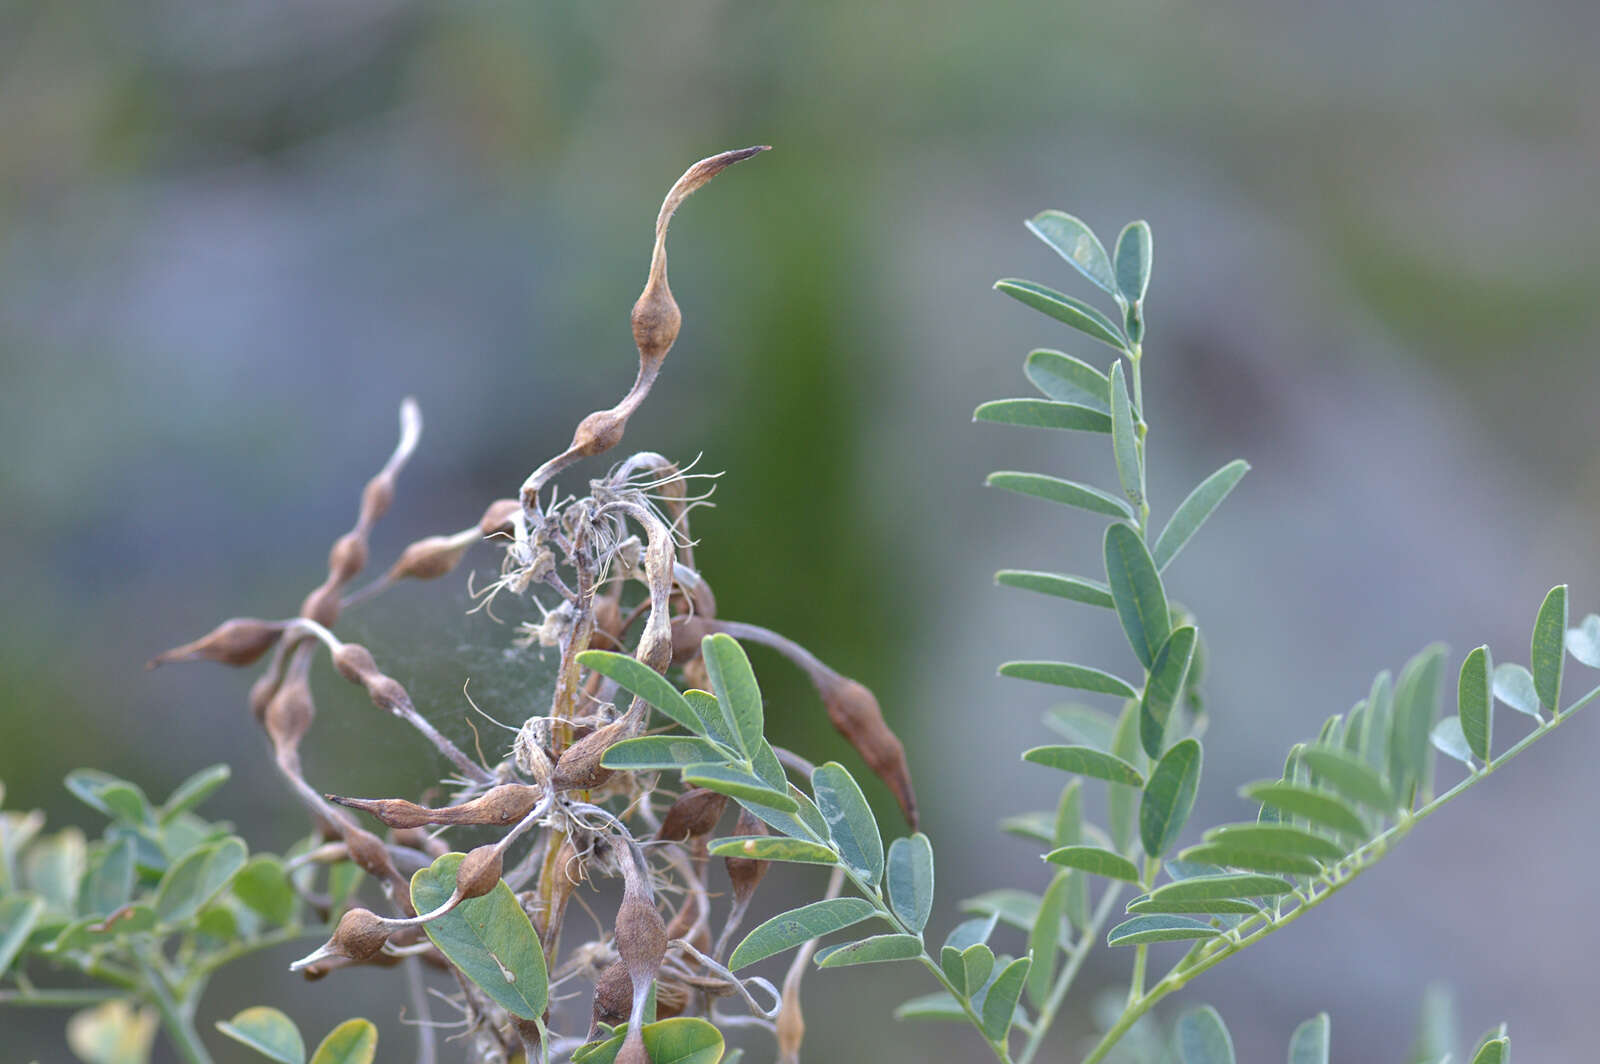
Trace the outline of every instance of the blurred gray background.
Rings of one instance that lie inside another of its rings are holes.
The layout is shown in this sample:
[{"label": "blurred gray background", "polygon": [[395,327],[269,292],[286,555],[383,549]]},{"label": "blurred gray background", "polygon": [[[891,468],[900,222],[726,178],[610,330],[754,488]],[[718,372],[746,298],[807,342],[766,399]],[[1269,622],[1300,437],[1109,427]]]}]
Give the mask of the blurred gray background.
[{"label": "blurred gray background", "polygon": [[[1156,247],[1145,369],[1154,508],[1162,519],[1195,480],[1237,455],[1255,470],[1169,573],[1169,585],[1202,617],[1213,652],[1206,771],[1194,825],[1247,814],[1236,785],[1278,772],[1285,750],[1431,639],[1525,661],[1528,627],[1547,587],[1570,580],[1576,617],[1598,604],[1600,210],[1599,8],[1583,2],[1118,3],[426,3],[395,0],[0,2],[0,774],[9,808],[47,807],[53,825],[93,822],[59,784],[79,764],[133,776],[155,797],[205,763],[230,761],[236,780],[209,805],[261,848],[283,849],[302,832],[243,705],[250,677],[209,666],[142,673],[142,661],[230,616],[291,614],[392,442],[398,399],[417,395],[429,429],[375,542],[375,567],[416,536],[462,527],[568,439],[576,418],[625,390],[635,362],[627,327],[661,193],[694,158],[756,142],[776,150],[725,175],[680,211],[671,252],[684,333],[626,442],[727,471],[696,531],[725,616],[774,626],[875,688],[908,745],[939,861],[938,929],[957,919],[956,901],[989,886],[1043,887],[1036,846],[994,834],[997,818],[1051,801],[1060,779],[1015,757],[1040,741],[1050,690],[994,677],[999,659],[1033,656],[1132,664],[1106,616],[991,586],[1000,566],[1094,571],[1101,525],[1091,517],[983,489],[988,469],[1019,468],[1108,481],[1104,440],[969,424],[978,401],[1028,392],[1019,365],[1034,345],[1108,361],[1107,352],[988,290],[996,276],[1024,276],[1082,295],[1087,286],[1020,224],[1044,206],[1077,212],[1109,238],[1132,216],[1150,220]],[[1600,721],[1581,721],[1437,818],[1327,908],[1188,989],[1223,1010],[1244,1061],[1276,1060],[1297,1021],[1328,1008],[1338,1061],[1400,1060],[1425,983],[1457,988],[1464,1040],[1504,1017],[1522,1060],[1585,1061],[1600,1035],[1584,896],[1599,869],[1591,775]],[[388,595],[349,620],[447,728],[462,730],[464,679],[489,711],[513,719],[545,699],[548,666],[503,655],[511,630],[473,615],[456,579]],[[930,989],[915,970],[813,976],[807,989],[809,1059],[985,1059],[970,1032],[888,1021],[894,1003]],[[411,793],[438,769],[405,734],[326,682],[310,778],[343,794]],[[386,1061],[410,1056],[393,980],[359,975],[308,988],[284,971],[291,949],[219,980],[206,1012],[278,1003],[316,1033],[359,1011],[382,1022]],[[780,742],[854,764],[796,675],[758,654]],[[62,1060],[61,1014],[4,1015],[8,1059]],[[1102,956],[1085,985],[1122,979],[1127,957]],[[1056,1060],[1085,1032],[1082,1009],[1065,1022]]]}]

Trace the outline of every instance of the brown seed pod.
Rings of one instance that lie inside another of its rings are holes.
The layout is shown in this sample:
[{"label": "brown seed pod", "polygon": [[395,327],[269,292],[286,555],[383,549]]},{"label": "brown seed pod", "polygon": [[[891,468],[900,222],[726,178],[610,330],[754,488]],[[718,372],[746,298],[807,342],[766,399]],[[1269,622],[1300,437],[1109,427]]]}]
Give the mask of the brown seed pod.
[{"label": "brown seed pod", "polygon": [[432,817],[433,810],[402,799],[361,799],[325,794],[325,798],[336,804],[368,813],[391,828],[404,829],[418,828],[435,822]]},{"label": "brown seed pod", "polygon": [[364,536],[353,531],[339,537],[331,548],[328,562],[329,582],[341,585],[348,582],[365,567],[368,555],[368,547]]},{"label": "brown seed pod", "polygon": [[379,953],[389,938],[389,932],[383,927],[383,919],[365,908],[352,908],[343,915],[328,946],[338,954],[357,961],[365,961]]},{"label": "brown seed pod", "polygon": [[835,674],[813,675],[831,722],[859,753],[870,769],[886,783],[894,794],[909,825],[915,830],[918,825],[917,802],[903,745],[884,720],[878,701],[868,688],[854,680]]},{"label": "brown seed pod", "polygon": [[465,856],[458,868],[456,890],[463,900],[481,897],[489,893],[500,883],[503,872],[502,851],[494,845],[490,844],[475,848]]},{"label": "brown seed pod", "polygon": [[351,860],[368,873],[376,878],[396,878],[398,874],[381,839],[372,833],[353,825],[347,825],[342,832],[342,837]]},{"label": "brown seed pod", "polygon": [[296,749],[315,717],[315,709],[309,685],[302,672],[296,671],[283,681],[267,705],[263,717],[263,725],[276,750],[291,751]]},{"label": "brown seed pod", "polygon": [[726,806],[727,796],[705,788],[693,788],[684,792],[667,811],[657,834],[658,839],[679,842],[708,834],[713,831]]},{"label": "brown seed pod", "polygon": [[609,450],[621,440],[626,429],[627,415],[614,408],[594,412],[582,419],[575,432],[569,449],[584,457],[594,456]]},{"label": "brown seed pod", "polygon": [[798,979],[792,983],[786,979],[783,990],[779,1014],[776,1020],[776,1039],[779,1052],[778,1057],[779,1064],[798,1064],[800,1049],[805,1035],[805,1024],[800,1002]]},{"label": "brown seed pod", "polygon": [[508,535],[513,531],[512,517],[522,510],[522,503],[516,499],[498,499],[487,507],[479,522],[479,529],[483,536]]},{"label": "brown seed pod", "polygon": [[[665,956],[668,941],[664,922],[653,901],[640,889],[640,885],[629,876],[614,927],[614,945],[637,990],[641,983],[646,983],[655,976]],[[625,868],[632,857],[626,854],[621,857]]]},{"label": "brown seed pod", "polygon": [[697,653],[693,657],[681,664],[682,675],[687,686],[700,690],[709,690],[711,686],[708,673],[703,658]]},{"label": "brown seed pod", "polygon": [[[747,903],[767,871],[769,862],[748,858],[727,857],[725,861],[736,901],[742,904]],[[746,810],[742,809],[734,831],[737,836],[756,836],[769,834],[766,825]]]},{"label": "brown seed pod", "polygon": [[639,1026],[635,1025],[630,1027],[621,1048],[614,1059],[614,1064],[652,1064],[642,1037]]},{"label": "brown seed pod", "polygon": [[662,978],[656,981],[657,1001],[656,1020],[668,1019],[682,1014],[690,1003],[690,989],[682,983],[675,980]]},{"label": "brown seed pod", "polygon": [[266,712],[271,701],[278,691],[282,680],[282,672],[270,666],[252,684],[248,694],[248,702],[253,718],[259,723],[264,722]]},{"label": "brown seed pod", "polygon": [[430,536],[410,544],[387,573],[387,580],[407,579],[428,580],[444,576],[454,569],[471,545],[471,541],[463,541],[447,536]]},{"label": "brown seed pod", "polygon": [[226,621],[199,639],[161,653],[147,663],[147,668],[154,668],[168,663],[207,660],[215,661],[237,667],[252,665],[277,643],[285,627],[285,622],[273,622],[251,618],[234,618]]},{"label": "brown seed pod", "polygon": [[602,756],[616,742],[634,735],[649,705],[637,700],[636,705],[621,717],[591,732],[575,742],[563,752],[557,761],[551,779],[551,786],[556,790],[587,790],[600,787],[614,775],[614,771],[601,765]]},{"label": "brown seed pod", "polygon": [[304,599],[300,608],[299,615],[329,628],[336,624],[341,610],[341,597],[337,585],[325,583],[315,589]]},{"label": "brown seed pod", "polygon": [[632,998],[632,983],[625,966],[620,960],[608,965],[596,980],[592,1009],[594,1024],[604,1023],[613,1026],[626,1020],[630,1014]]},{"label": "brown seed pod", "polygon": [[681,667],[686,665],[699,655],[703,639],[713,631],[709,625],[709,618],[697,614],[693,616],[681,615],[672,618],[671,625],[673,652],[673,663]]},{"label": "brown seed pod", "polygon": [[362,523],[369,525],[381,518],[391,506],[395,495],[395,478],[386,470],[371,478],[364,487],[362,497],[360,515]]},{"label": "brown seed pod", "polygon": [[354,643],[344,643],[332,652],[332,660],[338,672],[352,683],[365,686],[371,677],[381,674],[371,653],[364,646]]}]

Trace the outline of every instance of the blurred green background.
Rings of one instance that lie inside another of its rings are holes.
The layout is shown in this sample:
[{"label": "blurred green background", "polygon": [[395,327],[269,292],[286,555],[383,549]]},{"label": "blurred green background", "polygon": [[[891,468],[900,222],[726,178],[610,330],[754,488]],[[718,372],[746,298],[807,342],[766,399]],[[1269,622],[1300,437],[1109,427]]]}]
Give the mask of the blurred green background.
[{"label": "blurred green background", "polygon": [[[776,627],[875,688],[908,746],[940,864],[939,929],[978,888],[1045,883],[1032,845],[994,835],[998,817],[1048,803],[1058,778],[1017,763],[1050,693],[992,675],[1006,656],[1124,662],[1120,634],[1099,615],[991,587],[999,566],[1093,570],[1099,523],[982,488],[997,466],[1107,479],[1103,442],[969,424],[976,402],[1025,390],[1019,363],[1031,345],[1107,356],[988,289],[995,277],[1021,274],[1082,295],[1085,286],[1019,223],[1044,206],[1076,212],[1109,237],[1131,216],[1150,220],[1157,245],[1145,374],[1157,515],[1226,458],[1248,456],[1256,469],[1171,573],[1174,590],[1208,625],[1214,715],[1196,824],[1242,815],[1237,783],[1277,773],[1285,749],[1434,637],[1519,659],[1542,592],[1569,579],[1579,614],[1600,605],[1600,376],[1600,94],[1600,8],[1580,0],[1129,3],[426,3],[413,0],[81,0],[0,2],[0,768],[10,808],[45,806],[54,826],[91,820],[59,787],[65,770],[87,764],[136,778],[156,797],[202,764],[232,762],[236,781],[209,805],[261,848],[284,849],[302,830],[243,706],[249,677],[206,666],[142,673],[142,661],[230,616],[291,614],[392,442],[398,399],[417,395],[429,429],[375,542],[375,566],[418,536],[461,527],[567,441],[576,418],[623,392],[635,365],[627,326],[661,193],[694,158],[757,142],[776,150],[723,176],[679,212],[671,258],[685,329],[627,442],[726,471],[696,530],[723,615]],[[1399,1059],[1425,982],[1443,978],[1458,989],[1464,1039],[1504,1017],[1527,1060],[1586,1060],[1600,1030],[1592,1005],[1592,933],[1572,931],[1595,874],[1593,760],[1600,722],[1584,721],[1460,803],[1322,912],[1189,989],[1223,1010],[1244,1060],[1277,1059],[1295,1022],[1327,1007],[1338,1061]],[[380,598],[349,621],[447,729],[464,730],[461,685],[504,720],[543,701],[549,663],[505,652],[511,630],[465,612],[460,579]],[[890,1023],[886,1010],[925,987],[915,971],[815,975],[807,984],[808,1059],[983,1059],[967,1031]],[[405,733],[325,681],[310,779],[343,794],[409,793],[438,770]],[[357,974],[308,988],[286,972],[293,949],[223,978],[205,1007],[216,1016],[256,1002],[288,1007],[311,1032],[358,1011],[382,1022],[386,1060],[410,1057],[395,981]],[[796,675],[758,653],[779,741],[855,765]],[[61,1014],[0,1017],[8,1059],[62,1060]],[[1090,982],[1118,979],[1128,959],[1102,956]],[[1066,1022],[1060,1052],[1084,1032],[1082,1010]]]}]

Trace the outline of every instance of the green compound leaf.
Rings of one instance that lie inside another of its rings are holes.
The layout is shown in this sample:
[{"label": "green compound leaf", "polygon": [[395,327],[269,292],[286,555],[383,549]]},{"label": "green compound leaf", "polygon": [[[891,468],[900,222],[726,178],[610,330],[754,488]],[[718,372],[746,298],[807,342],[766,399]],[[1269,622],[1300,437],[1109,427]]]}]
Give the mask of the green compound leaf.
[{"label": "green compound leaf", "polygon": [[1288,881],[1272,875],[1211,873],[1184,878],[1158,887],[1147,896],[1152,906],[1228,898],[1273,897],[1289,894],[1295,889]]},{"label": "green compound leaf", "polygon": [[1195,487],[1179,506],[1158,538],[1152,551],[1157,567],[1164,570],[1251,468],[1245,460],[1235,460],[1223,466]]},{"label": "green compound leaf", "polygon": [[1042,349],[1030,352],[1025,364],[1025,375],[1049,399],[1088,407],[1109,414],[1109,381],[1104,373],[1087,363],[1056,350]]},{"label": "green compound leaf", "polygon": [[1153,246],[1151,230],[1146,221],[1138,220],[1128,224],[1120,233],[1115,248],[1114,271],[1117,288],[1122,298],[1131,304],[1139,304],[1145,298],[1152,266]]},{"label": "green compound leaf", "polygon": [[894,840],[889,847],[886,865],[886,882],[889,904],[896,916],[913,931],[921,933],[930,917],[934,894],[934,863],[931,843],[926,835],[920,832]]},{"label": "green compound leaf", "polygon": [[1096,847],[1079,845],[1058,848],[1044,855],[1045,859],[1052,863],[1081,870],[1096,875],[1137,884],[1140,879],[1139,871],[1132,861],[1110,851]]},{"label": "green compound leaf", "polygon": [[1338,861],[1348,854],[1346,848],[1327,838],[1287,824],[1251,822],[1218,826],[1208,830],[1204,836],[1205,841],[1227,849],[1243,849],[1267,853],[1303,856],[1326,862]]},{"label": "green compound leaf", "polygon": [[1503,663],[1495,667],[1493,675],[1493,693],[1496,698],[1513,710],[1536,718],[1540,717],[1539,698],[1531,672],[1520,664]]},{"label": "green compound leaf", "polygon": [[1114,947],[1141,945],[1152,943],[1213,938],[1221,934],[1220,930],[1203,921],[1177,915],[1143,915],[1129,919],[1111,929],[1107,936],[1107,945]]},{"label": "green compound leaf", "polygon": [[341,1023],[332,1030],[319,1045],[309,1064],[372,1064],[375,1057],[378,1039],[377,1029],[370,1021],[360,1018],[352,1018]]},{"label": "green compound leaf", "polygon": [[732,733],[747,756],[753,754],[762,742],[764,724],[762,698],[752,669],[742,648],[736,640],[726,634],[718,633],[704,638],[701,645],[702,657],[715,694]]},{"label": "green compound leaf", "polygon": [[1048,210],[1040,213],[1026,223],[1027,228],[1066,260],[1095,285],[1110,294],[1118,294],[1118,281],[1113,271],[1111,260],[1102,244],[1086,224],[1074,216],[1057,210]]},{"label": "green compound leaf", "polygon": [[974,420],[1022,427],[1106,433],[1111,431],[1112,423],[1109,415],[1093,408],[1065,402],[1027,398],[1016,398],[989,401],[978,406],[974,412]]},{"label": "green compound leaf", "polygon": [[718,745],[704,739],[685,736],[657,735],[623,740],[612,745],[603,754],[601,764],[608,768],[632,771],[681,769],[690,765],[713,764],[730,759],[730,753]]},{"label": "green compound leaf", "polygon": [[580,665],[613,680],[624,689],[644,700],[674,722],[692,732],[706,734],[701,719],[678,690],[665,678],[647,665],[627,655],[607,651],[589,650],[579,654],[577,659]]},{"label": "green compound leaf", "polygon": [[1126,698],[1137,698],[1137,693],[1134,688],[1119,678],[1108,673],[1085,666],[1056,662],[1020,661],[1002,664],[997,672],[1003,676],[1050,684],[1074,689]]},{"label": "green compound leaf", "polygon": [[1235,1064],[1234,1050],[1228,1030],[1216,1010],[1209,1005],[1188,1010],[1179,1017],[1176,1030],[1176,1040],[1180,1061],[1184,1064]]},{"label": "green compound leaf", "polygon": [[1111,402],[1110,431],[1112,435],[1114,459],[1120,482],[1125,495],[1135,507],[1143,506],[1145,477],[1143,462],[1139,449],[1131,402],[1120,361],[1113,366],[1110,374]]},{"label": "green compound leaf", "polygon": [[1300,817],[1318,826],[1356,840],[1365,840],[1371,832],[1354,808],[1332,794],[1280,781],[1263,781],[1246,785],[1240,789],[1241,795],[1278,810],[1284,814]]},{"label": "green compound leaf", "polygon": [[1287,1060],[1288,1064],[1329,1064],[1330,1050],[1330,1021],[1327,1013],[1320,1013],[1315,1017],[1300,1024],[1291,1036]]},{"label": "green compound leaf", "polygon": [[872,888],[876,888],[884,872],[884,848],[876,821],[857,783],[846,769],[836,762],[829,762],[816,768],[811,777],[813,792],[841,861],[849,871]]},{"label": "green compound leaf", "polygon": [[1536,691],[1541,704],[1553,712],[1558,712],[1565,651],[1565,634],[1568,616],[1567,585],[1558,585],[1549,592],[1538,613],[1532,637],[1530,663]]},{"label": "green compound leaf", "polygon": [[1458,678],[1458,710],[1461,728],[1467,746],[1473,754],[1486,764],[1490,759],[1492,736],[1492,715],[1493,707],[1492,680],[1493,670],[1487,645],[1472,650],[1463,661]]},{"label": "green compound leaf", "polygon": [[1470,767],[1472,762],[1472,751],[1464,731],[1463,723],[1460,717],[1452,715],[1439,721],[1430,732],[1431,745],[1445,755]]},{"label": "green compound leaf", "polygon": [[1189,738],[1177,743],[1161,757],[1152,770],[1144,790],[1140,808],[1140,824],[1141,840],[1147,856],[1159,857],[1173,844],[1188,819],[1193,807],[1202,768],[1202,749],[1197,739]]},{"label": "green compound leaf", "polygon": [[709,853],[719,856],[809,864],[837,865],[840,857],[828,846],[796,838],[786,838],[771,836],[735,836],[712,841]]},{"label": "green compound leaf", "polygon": [[699,764],[686,766],[682,770],[682,778],[686,784],[707,788],[734,798],[742,802],[756,804],[786,813],[795,813],[799,808],[798,802],[788,794],[771,788],[760,778],[736,764]]},{"label": "green compound leaf", "polygon": [[995,574],[996,584],[1047,594],[1082,603],[1109,609],[1114,605],[1108,588],[1099,582],[1077,577],[1043,572],[1016,570],[1001,570]]},{"label": "green compound leaf", "polygon": [[227,781],[231,775],[231,768],[226,764],[216,764],[194,773],[174,790],[160,809],[159,820],[164,824],[185,812],[193,810]]},{"label": "green compound leaf", "polygon": [[245,866],[248,850],[242,839],[231,837],[191,851],[169,868],[162,879],[156,896],[155,909],[161,922],[168,925],[178,925],[188,920],[230,884],[232,878]]},{"label": "green compound leaf", "polygon": [[872,937],[852,943],[828,948],[817,953],[816,962],[819,967],[830,968],[913,959],[922,955],[922,944],[917,936],[902,934],[886,934]]},{"label": "green compound leaf", "polygon": [[1301,759],[1317,778],[1331,787],[1349,801],[1386,812],[1396,808],[1396,802],[1380,775],[1368,764],[1339,749],[1311,746],[1301,750]]},{"label": "green compound leaf", "polygon": [[7,972],[45,912],[45,903],[42,899],[29,895],[11,894],[0,898],[0,977]]},{"label": "green compound leaf", "polygon": [[1120,351],[1127,349],[1116,325],[1092,306],[1037,283],[1019,279],[1002,279],[994,285],[996,290],[1073,328]]},{"label": "green compound leaf", "polygon": [[305,1064],[306,1052],[302,1036],[293,1020],[278,1009],[264,1006],[256,1006],[241,1011],[228,1021],[218,1021],[215,1025],[218,1031],[279,1064]]},{"label": "green compound leaf", "polygon": [[[714,1025],[699,1017],[677,1017],[646,1024],[640,1030],[651,1064],[715,1064],[722,1059],[725,1043],[722,1035]],[[572,1055],[573,1064],[612,1064],[620,1051],[626,1036],[625,1032],[603,1042],[579,1050]]]},{"label": "green compound leaf", "polygon": [[752,930],[734,950],[728,961],[729,970],[736,970],[796,947],[807,941],[843,929],[873,916],[877,912],[870,903],[861,898],[845,897],[822,901],[801,907],[772,918]]},{"label": "green compound leaf", "polygon": [[1144,778],[1131,764],[1113,755],[1086,746],[1043,746],[1026,750],[1022,756],[1024,761],[1133,787],[1144,787]]},{"label": "green compound leaf", "polygon": [[[539,1019],[548,1001],[548,976],[544,954],[528,917],[508,885],[502,880],[488,894],[461,903],[455,909],[423,925],[427,936],[440,951],[495,1002],[511,1014],[528,1020]],[[411,880],[411,901],[420,914],[440,907],[454,892],[458,867],[466,855],[452,852],[436,859],[429,867],[418,870]]]},{"label": "green compound leaf", "polygon": [[1286,853],[1261,851],[1212,843],[1206,843],[1183,850],[1179,857],[1185,860],[1202,862],[1218,866],[1272,874],[1295,874],[1313,876],[1321,873],[1321,865],[1312,858]]},{"label": "green compound leaf", "polygon": [[1109,588],[1121,623],[1135,654],[1147,670],[1153,668],[1157,654],[1171,633],[1170,611],[1156,566],[1138,533],[1129,525],[1118,523],[1108,527],[1104,542],[1104,554]]},{"label": "green compound leaf", "polygon": [[1588,614],[1580,624],[1567,630],[1565,640],[1567,652],[1582,664],[1592,668],[1600,668],[1600,615]]},{"label": "green compound leaf", "polygon": [[1005,1037],[1010,1027],[1030,969],[1030,959],[1024,957],[1012,961],[999,973],[988,987],[983,1002],[981,1014],[983,1034],[992,1041],[999,1041]]},{"label": "green compound leaf", "polygon": [[1172,631],[1155,656],[1141,701],[1140,716],[1140,739],[1145,752],[1153,759],[1161,757],[1170,714],[1182,690],[1193,657],[1198,633],[1194,626],[1186,625]]},{"label": "green compound leaf", "polygon": [[1122,499],[1089,485],[1041,474],[1010,471],[998,471],[989,475],[985,483],[989,486],[1070,506],[1106,516],[1128,519],[1134,517],[1133,510]]}]

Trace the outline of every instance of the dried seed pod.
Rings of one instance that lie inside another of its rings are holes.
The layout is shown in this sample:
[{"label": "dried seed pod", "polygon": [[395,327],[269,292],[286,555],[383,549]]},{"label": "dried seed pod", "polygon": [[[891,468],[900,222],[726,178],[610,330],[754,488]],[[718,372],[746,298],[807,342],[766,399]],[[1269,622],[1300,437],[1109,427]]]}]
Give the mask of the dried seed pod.
[{"label": "dried seed pod", "polygon": [[410,829],[432,824],[504,826],[522,820],[537,804],[541,792],[539,788],[524,784],[503,784],[468,802],[439,808],[430,808],[401,799],[360,799],[327,794],[326,798],[334,803],[368,813],[391,828]]},{"label": "dried seed pod", "polygon": [[341,597],[338,587],[330,583],[324,583],[309,593],[303,601],[299,612],[300,616],[314,621],[328,628],[336,624],[341,610]]},{"label": "dried seed pod", "polygon": [[403,799],[361,799],[325,794],[325,798],[336,804],[368,813],[389,827],[406,829],[417,828],[433,823],[432,810]]},{"label": "dried seed pod", "polygon": [[636,700],[635,706],[620,718],[595,730],[577,741],[565,750],[557,761],[551,779],[551,786],[557,790],[587,790],[600,787],[614,775],[614,771],[601,765],[601,760],[605,752],[617,742],[635,735],[649,707],[640,700]]},{"label": "dried seed pod", "polygon": [[496,845],[490,844],[475,848],[465,856],[458,868],[455,891],[464,900],[481,897],[489,893],[500,883],[503,872],[502,852]]},{"label": "dried seed pod", "polygon": [[657,834],[658,839],[678,842],[706,835],[713,831],[726,806],[727,796],[705,788],[693,788],[684,792],[667,811]]},{"label": "dried seed pod", "polygon": [[376,878],[397,878],[398,874],[381,839],[372,833],[353,825],[347,825],[342,832],[342,837],[351,860],[365,871]]},{"label": "dried seed pod", "polygon": [[780,1010],[776,1020],[776,1036],[779,1064],[799,1064],[799,1054],[805,1032],[805,1024],[800,1002],[798,978],[792,981],[786,979],[783,989]]},{"label": "dried seed pod", "polygon": [[248,618],[234,618],[226,621],[198,640],[166,651],[150,660],[145,667],[153,668],[170,663],[203,660],[210,660],[237,667],[254,664],[275,645],[286,627],[285,623]]},{"label": "dried seed pod", "polygon": [[368,960],[381,951],[389,936],[382,918],[364,908],[352,908],[344,914],[326,948],[337,955],[358,961]]},{"label": "dried seed pod", "polygon": [[263,717],[263,725],[276,750],[291,751],[296,749],[315,717],[315,709],[310,688],[303,670],[293,670],[293,674],[283,681],[267,705]]},{"label": "dried seed pod", "polygon": [[623,438],[628,418],[628,414],[613,408],[593,412],[582,420],[576,429],[569,449],[576,454],[587,457],[603,453],[616,445]]},{"label": "dried seed pod", "polygon": [[859,753],[870,769],[886,783],[894,794],[909,825],[915,830],[918,825],[917,802],[903,745],[884,720],[878,701],[868,688],[854,680],[830,672],[813,676],[831,722]]},{"label": "dried seed pod", "polygon": [[596,1025],[603,1023],[614,1026],[626,1020],[630,1014],[632,995],[632,983],[625,965],[619,960],[607,966],[596,980],[592,1008],[593,1020]]},{"label": "dried seed pod", "polygon": [[354,643],[344,643],[332,652],[332,660],[338,672],[352,683],[365,686],[373,676],[381,674],[370,651],[362,645]]},{"label": "dried seed pod", "polygon": [[522,503],[516,499],[500,499],[491,503],[482,515],[478,527],[483,536],[508,535],[514,531],[513,516],[522,510]]},{"label": "dried seed pod", "polygon": [[614,1064],[651,1064],[651,1060],[643,1040],[639,1025],[631,1026],[621,1048],[614,1059]]},{"label": "dried seed pod", "polygon": [[671,618],[671,625],[674,665],[685,666],[699,655],[703,639],[712,633],[708,618],[697,614],[692,616],[682,615]]},{"label": "dried seed pod", "polygon": [[[370,525],[382,517],[391,506],[395,495],[395,477],[386,469],[371,478],[364,487],[361,500],[360,518],[363,524]],[[402,449],[406,449],[403,442]]]},{"label": "dried seed pod", "polygon": [[472,540],[446,536],[430,536],[412,543],[403,552],[385,577],[389,580],[409,579],[428,580],[444,576],[454,569],[472,544]]},{"label": "dried seed pod", "polygon": [[686,685],[692,688],[700,690],[709,690],[711,686],[708,673],[703,659],[697,652],[694,657],[681,664],[681,671]]},{"label": "dried seed pod", "polygon": [[368,555],[368,547],[363,534],[352,531],[339,537],[331,548],[328,563],[329,583],[341,585],[348,582],[365,567]]},{"label": "dried seed pod", "polygon": [[279,689],[282,679],[280,670],[270,667],[252,683],[248,696],[248,702],[253,718],[259,723],[264,722],[267,709]]},{"label": "dried seed pod", "polygon": [[657,1003],[656,1016],[657,1020],[668,1019],[682,1014],[688,1007],[691,995],[689,987],[676,980],[661,978],[656,981]]},{"label": "dried seed pod", "polygon": [[[767,871],[769,862],[750,858],[727,857],[725,862],[736,902],[746,905]],[[736,836],[756,836],[768,834],[767,825],[742,808],[735,829]]]}]

